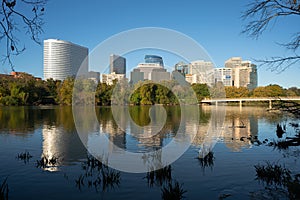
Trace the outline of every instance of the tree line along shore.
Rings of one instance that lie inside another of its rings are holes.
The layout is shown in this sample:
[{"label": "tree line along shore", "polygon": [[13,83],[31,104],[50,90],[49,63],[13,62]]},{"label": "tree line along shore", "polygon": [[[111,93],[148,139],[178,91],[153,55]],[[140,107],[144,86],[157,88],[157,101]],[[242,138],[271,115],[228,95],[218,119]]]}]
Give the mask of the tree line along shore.
[{"label": "tree line along shore", "polygon": [[[112,86],[105,83],[96,83],[92,80],[85,80],[81,87],[81,91],[93,91],[88,93],[95,98],[89,98],[93,100],[96,105],[102,106],[114,104],[149,105],[157,104],[170,105],[175,105],[179,104],[178,98],[188,99],[188,89],[192,88],[198,103],[205,98],[210,98],[215,95],[220,95],[227,98],[256,97],[277,97],[300,96],[300,89],[296,87],[292,87],[287,89],[274,84],[258,87],[251,91],[244,87],[224,87],[217,83],[213,88],[205,84],[180,85],[175,81],[164,81],[158,84],[150,81],[139,82],[133,85],[127,82],[117,83],[116,80]],[[72,105],[72,98],[74,85],[76,82],[75,78],[70,77],[62,81],[50,79],[46,80],[35,79],[34,77],[25,75],[21,78],[16,78],[0,77],[0,105],[5,106],[40,105]],[[196,103],[192,101],[186,101],[186,103]],[[81,94],[87,99],[88,95]]]}]

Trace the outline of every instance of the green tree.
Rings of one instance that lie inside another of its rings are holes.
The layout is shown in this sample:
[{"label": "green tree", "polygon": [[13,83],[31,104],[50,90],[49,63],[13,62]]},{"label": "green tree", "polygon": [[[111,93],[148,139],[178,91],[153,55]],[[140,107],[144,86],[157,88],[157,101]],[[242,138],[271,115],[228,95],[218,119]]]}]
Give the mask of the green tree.
[{"label": "green tree", "polygon": [[105,83],[99,83],[97,86],[95,96],[96,100],[95,100],[97,105],[111,105],[111,99],[112,91],[114,87],[115,86],[108,85]]},{"label": "green tree", "polygon": [[155,98],[156,94],[154,93],[156,93],[157,85],[154,84],[150,82],[148,83],[147,83],[142,86],[141,87],[140,91],[141,97],[141,105],[152,105],[154,104],[156,99]]},{"label": "green tree", "polygon": [[48,94],[47,94],[48,96],[53,98],[56,102],[59,102],[58,95],[58,89],[60,86],[61,82],[60,80],[46,79],[48,80],[44,81],[45,88]]},{"label": "green tree", "polygon": [[74,78],[72,77],[67,77],[62,83],[60,88],[59,89],[59,103],[63,105],[72,105],[72,96],[74,84]]},{"label": "green tree", "polygon": [[197,98],[199,102],[203,100],[205,98],[211,97],[210,96],[209,88],[207,84],[192,84],[192,88],[196,94]]}]

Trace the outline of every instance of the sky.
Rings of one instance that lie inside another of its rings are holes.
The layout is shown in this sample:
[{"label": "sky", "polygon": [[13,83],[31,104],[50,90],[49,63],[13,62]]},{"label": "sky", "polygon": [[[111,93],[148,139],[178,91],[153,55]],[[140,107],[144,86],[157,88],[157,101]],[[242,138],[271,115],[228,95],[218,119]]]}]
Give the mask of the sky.
[{"label": "sky", "polygon": [[[250,38],[241,32],[246,23],[241,17],[243,11],[245,11],[250,0],[244,1],[231,0],[221,1],[201,1],[197,0],[177,1],[162,1],[154,0],[150,1],[132,0],[101,0],[97,1],[91,0],[82,1],[76,0],[49,0],[45,8],[44,23],[43,28],[44,32],[40,37],[41,41],[52,38],[64,40],[87,47],[88,47],[90,52],[102,42],[116,34],[132,29],[146,27],[159,27],[174,30],[186,35],[196,41],[209,55],[217,67],[224,67],[224,62],[231,57],[241,57],[245,60],[253,61],[256,59],[262,59],[274,56],[281,56],[288,55],[288,51],[277,44],[289,41],[293,33],[299,32],[300,20],[295,18],[283,18],[277,21],[275,25],[271,24],[269,28],[262,36],[257,39]],[[15,67],[15,71],[24,71],[39,77],[43,77],[43,46],[37,44],[30,40],[29,35],[20,35],[20,41],[26,46],[26,51],[13,59]],[[279,73],[273,72],[265,66],[258,66],[258,85],[263,86],[271,84],[278,84],[286,88],[294,86],[300,87],[299,75],[300,69],[299,64],[292,66],[283,72]],[[142,52],[134,54],[128,54],[127,61],[127,68],[131,69],[144,60],[144,56]],[[167,66],[174,66],[175,63],[180,61],[163,54],[164,61]],[[10,72],[10,67],[6,64],[0,68],[0,73]],[[3,47],[0,51],[3,55]]]}]

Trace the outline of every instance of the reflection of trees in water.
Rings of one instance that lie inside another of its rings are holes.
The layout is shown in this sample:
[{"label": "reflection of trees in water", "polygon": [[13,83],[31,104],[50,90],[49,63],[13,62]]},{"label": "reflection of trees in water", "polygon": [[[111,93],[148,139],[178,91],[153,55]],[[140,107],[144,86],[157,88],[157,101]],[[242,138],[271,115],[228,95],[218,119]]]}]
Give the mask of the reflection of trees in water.
[{"label": "reflection of trees in water", "polygon": [[33,132],[36,126],[37,128],[40,121],[39,117],[38,119],[39,114],[36,110],[32,112],[28,110],[30,109],[26,107],[1,107],[0,110],[0,122],[1,120],[0,126],[0,130],[7,131],[10,133],[15,133],[22,134],[33,133]]},{"label": "reflection of trees in water", "polygon": [[59,106],[48,107],[4,107],[0,108],[0,119],[1,123],[0,126],[0,130],[8,131],[11,133],[19,133],[17,134],[31,133],[38,127],[42,124],[53,126],[62,126],[65,131],[75,131],[75,128],[72,111],[72,107],[65,106],[57,107]]}]

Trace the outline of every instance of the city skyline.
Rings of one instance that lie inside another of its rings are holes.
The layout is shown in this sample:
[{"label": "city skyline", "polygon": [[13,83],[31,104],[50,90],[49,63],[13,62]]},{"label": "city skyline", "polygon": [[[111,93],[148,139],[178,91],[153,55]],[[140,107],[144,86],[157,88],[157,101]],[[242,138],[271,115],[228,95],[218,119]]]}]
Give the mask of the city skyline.
[{"label": "city skyline", "polygon": [[[244,60],[240,57],[232,57],[226,60],[224,64],[225,68],[216,68],[213,62],[205,60],[198,60],[192,61],[186,64],[182,61],[178,62],[169,72],[164,67],[163,57],[152,54],[146,54],[144,58],[144,62],[140,63],[130,71],[130,82],[134,84],[140,81],[150,80],[154,81],[171,80],[173,79],[180,80],[184,79],[191,84],[196,83],[203,83],[212,86],[214,83],[221,82],[226,86],[246,87],[251,90],[255,89],[257,86],[257,70],[256,65],[251,63],[251,61]],[[100,73],[102,76],[101,82],[112,85],[114,80],[121,80],[126,78],[126,58],[115,54],[109,54],[109,74],[107,74],[95,71],[91,71],[89,64],[88,48],[67,41],[55,39],[44,40],[44,81],[51,78],[55,80],[62,80],[72,76],[78,76],[78,73],[83,74],[97,82],[100,80]],[[178,72],[184,77],[181,78],[175,73]],[[93,63],[98,65],[99,63]]]},{"label": "city skyline", "polygon": [[[106,2],[95,2],[82,6],[82,2],[76,2],[72,3],[72,9],[75,11],[67,14],[64,8],[69,6],[68,2],[62,1],[59,6],[55,2],[50,2],[46,5],[44,32],[40,40],[51,38],[59,38],[85,46],[91,51],[100,43],[113,35],[133,28],[146,27],[162,27],[175,30],[183,33],[192,38],[204,47],[212,58],[217,67],[223,67],[224,61],[230,57],[241,56],[246,60],[263,59],[268,57],[285,55],[288,52],[275,43],[280,43],[288,41],[291,37],[291,33],[296,32],[299,22],[295,19],[288,19],[290,23],[285,23],[287,19],[278,20],[277,25],[273,27],[257,40],[254,40],[246,36],[241,34],[242,28],[246,23],[241,19],[242,11],[246,10],[247,2],[238,2],[231,0],[217,4],[210,2],[189,1],[188,3],[177,1],[171,3],[154,1],[153,4],[159,4],[155,11],[145,8],[143,3],[137,1],[127,2],[112,1]],[[26,51],[13,59],[16,71],[25,71],[36,76],[42,77],[43,71],[43,46],[36,45],[27,37],[20,37],[21,41],[25,43]],[[281,85],[286,88],[294,86],[299,86],[298,76],[299,66],[295,65],[281,73],[272,72],[265,67],[258,66],[258,86],[265,86],[271,84],[276,84]],[[10,66],[4,65],[1,70],[4,72],[10,71]],[[164,64],[167,66],[173,66],[177,63],[171,61]],[[137,57],[132,63],[136,63],[141,59]],[[114,7],[114,12],[110,13],[110,7]],[[138,15],[136,10],[144,10]],[[82,14],[78,15],[76,14],[79,9]],[[128,66],[136,66],[128,62]],[[3,49],[1,53],[3,56]]]}]

